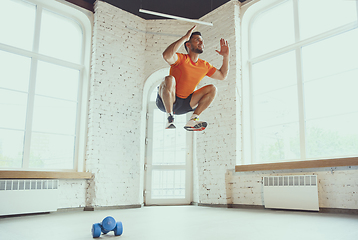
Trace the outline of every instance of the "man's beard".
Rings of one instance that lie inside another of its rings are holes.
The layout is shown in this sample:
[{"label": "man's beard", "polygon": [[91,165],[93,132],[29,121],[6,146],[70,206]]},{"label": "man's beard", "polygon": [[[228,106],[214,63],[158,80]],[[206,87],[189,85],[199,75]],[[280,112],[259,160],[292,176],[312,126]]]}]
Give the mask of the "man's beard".
[{"label": "man's beard", "polygon": [[191,50],[192,52],[200,54],[204,52],[202,51],[204,50],[196,48],[192,48]]}]

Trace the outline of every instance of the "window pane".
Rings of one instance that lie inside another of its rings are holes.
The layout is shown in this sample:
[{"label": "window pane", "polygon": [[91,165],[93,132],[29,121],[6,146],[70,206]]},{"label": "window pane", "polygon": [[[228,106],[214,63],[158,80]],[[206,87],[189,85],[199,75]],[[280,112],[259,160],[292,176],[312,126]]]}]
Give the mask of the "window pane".
[{"label": "window pane", "polygon": [[1,0],[1,8],[2,10],[0,16],[0,27],[1,31],[0,38],[0,42],[9,45],[16,47],[21,48],[28,50],[32,50],[34,34],[35,20],[36,10],[36,6],[32,4],[26,2],[14,0]]},{"label": "window pane", "polygon": [[49,98],[45,97],[36,96],[35,99],[34,109],[33,124],[33,131],[40,132],[65,134],[74,135],[76,126],[76,116],[77,104],[76,102],[72,102],[54,99]]},{"label": "window pane", "polygon": [[10,53],[4,51],[0,51],[0,64],[1,68],[0,75],[0,88],[5,88],[10,89],[27,92],[28,90],[30,71],[31,62],[31,58],[26,57]]},{"label": "window pane", "polygon": [[152,199],[173,198],[185,198],[185,170],[152,170]]},{"label": "window pane", "polygon": [[82,32],[79,24],[74,21],[67,18],[51,12],[44,9],[41,23],[40,44],[40,53],[71,62],[80,63],[81,48],[82,42]]},{"label": "window pane", "polygon": [[251,29],[251,57],[255,57],[283,47],[288,45],[294,43],[295,39],[294,33],[293,10],[293,4],[292,0],[283,3],[275,7],[264,12],[258,16],[255,20]]},{"label": "window pane", "polygon": [[286,124],[278,126],[260,129],[255,131],[255,147],[256,163],[262,163],[277,162],[289,160],[300,159],[300,147],[299,128],[298,123],[294,123],[290,124]]},{"label": "window pane", "polygon": [[294,52],[291,52],[283,54],[261,62],[254,64],[252,68],[253,84],[254,95],[262,94],[263,93],[297,84],[296,60]]},{"label": "window pane", "polygon": [[257,128],[293,122],[298,122],[298,106],[297,87],[290,87],[288,88],[282,89],[265,94],[258,96],[254,98],[254,111],[255,127]]},{"label": "window pane", "polygon": [[160,164],[165,161],[164,160],[164,155],[162,149],[163,142],[162,137],[164,133],[163,128],[163,121],[165,121],[163,118],[163,113],[156,109],[153,112],[153,135],[155,134],[155,137],[153,136],[153,143],[152,156],[152,160],[153,164]]},{"label": "window pane", "polygon": [[175,164],[180,165],[184,165],[186,164],[187,148],[187,142],[186,140],[187,132],[183,127],[186,123],[186,116],[185,114],[183,115],[175,115],[175,120],[176,124],[179,129],[175,131],[176,136],[175,151]]},{"label": "window pane", "polygon": [[159,86],[155,88],[154,88],[150,96],[150,101],[154,101],[155,103],[157,96],[158,92],[158,88]]},{"label": "window pane", "polygon": [[39,95],[51,96],[51,97],[77,101],[78,89],[79,75],[79,71],[72,69],[40,61],[38,64],[38,68],[36,84],[36,94]]},{"label": "window pane", "polygon": [[23,93],[16,92],[8,90],[0,90],[0,111],[1,115],[0,120],[0,128],[8,128],[15,129],[24,130],[25,126],[26,117],[27,101],[27,94]]},{"label": "window pane", "polygon": [[[154,126],[152,157],[152,165],[186,165],[186,151],[187,153],[186,144],[186,130],[183,128],[178,128],[172,131],[165,129],[167,121],[166,114],[157,109],[153,110],[153,128]],[[177,126],[184,126],[186,123],[186,115],[175,115],[175,121]]]},{"label": "window pane", "polygon": [[356,1],[345,1],[323,0],[313,0],[315,1],[299,0],[299,13],[300,35],[301,39],[305,39],[314,36],[341,26],[345,24],[357,21],[357,14]]},{"label": "window pane", "polygon": [[358,112],[358,96],[357,92],[358,86],[358,69],[327,77],[305,83],[304,87],[305,97],[305,107],[306,119],[312,119],[348,113],[354,112]]},{"label": "window pane", "polygon": [[333,75],[341,73],[347,71],[358,68],[358,31],[357,29],[318,42],[307,46],[302,48],[302,61],[304,81],[309,81],[315,79]]},{"label": "window pane", "polygon": [[305,101],[306,125],[306,140],[307,158],[314,158],[335,157],[348,156],[358,156],[358,131],[357,127],[358,113],[358,98],[356,92],[358,85],[358,48],[356,43],[358,40],[358,31],[354,30],[322,41],[303,48],[303,64]]},{"label": "window pane", "polygon": [[1,129],[0,130],[0,168],[22,168],[23,150],[24,136],[24,132],[20,131],[5,130]]},{"label": "window pane", "polygon": [[298,123],[298,104],[296,60],[295,53],[292,51],[255,64],[252,66],[252,81],[253,105],[252,105],[254,121],[255,143],[255,153],[256,161],[261,163],[268,162],[274,162],[300,158],[300,147]]},{"label": "window pane", "polygon": [[307,121],[306,124],[307,131],[306,138],[306,143],[307,157],[310,158],[338,157],[345,156],[358,156],[358,113],[344,115]]},{"label": "window pane", "polygon": [[253,99],[253,107],[254,111],[255,127],[259,128],[265,126],[269,126],[298,121],[298,107],[297,84],[295,57],[294,52],[290,52],[253,65],[252,71]]},{"label": "window pane", "polygon": [[73,169],[74,159],[74,145],[75,137],[71,136],[64,136],[48,134],[34,133],[32,134],[30,155],[29,166],[30,168],[61,169]]}]

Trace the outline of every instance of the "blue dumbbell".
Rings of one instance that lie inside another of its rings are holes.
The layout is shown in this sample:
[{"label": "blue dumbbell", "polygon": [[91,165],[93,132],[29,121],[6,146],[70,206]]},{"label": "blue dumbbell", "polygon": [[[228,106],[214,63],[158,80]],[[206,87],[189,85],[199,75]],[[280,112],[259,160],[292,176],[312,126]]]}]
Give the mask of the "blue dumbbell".
[{"label": "blue dumbbell", "polygon": [[117,236],[118,236],[122,235],[123,231],[123,227],[122,222],[116,222],[114,218],[110,216],[107,217],[102,220],[102,223],[97,223],[93,224],[92,228],[92,232],[93,238],[97,238],[100,237],[101,233],[106,234],[111,231],[114,231],[114,235]]}]

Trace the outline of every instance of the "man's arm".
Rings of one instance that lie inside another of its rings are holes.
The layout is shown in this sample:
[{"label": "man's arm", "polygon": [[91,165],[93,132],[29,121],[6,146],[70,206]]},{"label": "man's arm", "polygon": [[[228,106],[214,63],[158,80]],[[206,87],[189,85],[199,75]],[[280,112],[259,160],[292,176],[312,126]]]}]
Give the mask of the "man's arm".
[{"label": "man's arm", "polygon": [[216,69],[218,70],[210,77],[218,80],[222,80],[226,79],[227,76],[229,71],[229,47],[228,42],[223,39],[220,40],[221,50],[219,51],[216,50],[216,52],[223,56],[223,63],[220,69]]},{"label": "man's arm", "polygon": [[166,50],[163,53],[163,57],[166,62],[170,65],[174,64],[177,60],[178,58],[176,54],[176,53],[183,44],[190,39],[190,37],[193,31],[196,27],[197,26],[194,26],[188,31],[186,35],[185,35],[175,42],[168,46]]}]

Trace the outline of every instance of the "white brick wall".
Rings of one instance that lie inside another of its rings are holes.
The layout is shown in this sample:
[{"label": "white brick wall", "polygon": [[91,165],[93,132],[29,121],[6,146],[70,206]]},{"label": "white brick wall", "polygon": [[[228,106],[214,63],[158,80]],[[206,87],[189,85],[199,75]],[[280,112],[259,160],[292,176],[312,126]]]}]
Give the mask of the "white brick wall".
[{"label": "white brick wall", "polygon": [[87,185],[85,180],[59,180],[59,184],[58,188],[59,194],[59,208],[76,208],[85,207],[86,205],[85,199],[86,195],[86,189]]},{"label": "white brick wall", "polygon": [[[138,123],[142,107],[142,88],[145,77],[144,73],[145,59],[143,55],[145,48],[145,21],[135,16],[102,1],[98,1],[95,8],[91,86],[89,106],[89,119],[88,144],[86,164],[87,169],[96,175],[88,190],[87,205],[98,206],[108,206],[140,204],[139,188],[140,184],[139,168],[140,158],[140,128]],[[141,31],[134,31],[130,29],[138,29]]]},{"label": "white brick wall", "polygon": [[319,206],[322,208],[337,208],[358,209],[358,166],[352,167],[342,167],[309,169],[305,170],[302,169],[294,170],[266,171],[262,172],[249,172],[235,173],[229,172],[229,184],[232,197],[230,202],[234,204],[259,205],[263,205],[264,201],[262,193],[262,189],[261,180],[263,176],[290,175],[296,174],[303,175],[310,175],[312,174],[317,175],[318,181]]},{"label": "white brick wall", "polygon": [[222,204],[228,203],[227,196],[225,175],[227,170],[234,168],[236,160],[237,112],[236,114],[237,102],[236,88],[240,85],[239,72],[241,71],[237,67],[236,55],[239,53],[239,43],[235,35],[237,31],[236,26],[239,30],[238,21],[239,3],[236,1],[231,1],[206,15],[201,20],[213,23],[214,27],[200,27],[205,43],[205,51],[201,57],[209,62],[219,69],[222,64],[222,57],[214,50],[220,50],[220,39],[223,38],[227,40],[230,46],[230,68],[228,78],[223,81],[213,80],[209,78],[205,78],[200,84],[200,86],[212,83],[217,87],[218,91],[216,98],[212,104],[200,117],[208,122],[208,127],[203,133],[197,133],[197,150],[199,189],[199,203]]}]

